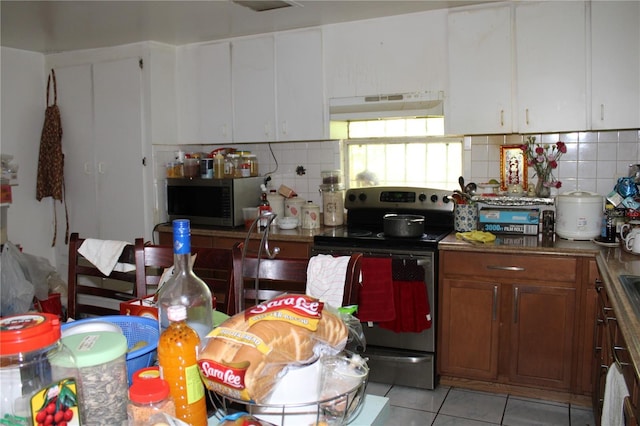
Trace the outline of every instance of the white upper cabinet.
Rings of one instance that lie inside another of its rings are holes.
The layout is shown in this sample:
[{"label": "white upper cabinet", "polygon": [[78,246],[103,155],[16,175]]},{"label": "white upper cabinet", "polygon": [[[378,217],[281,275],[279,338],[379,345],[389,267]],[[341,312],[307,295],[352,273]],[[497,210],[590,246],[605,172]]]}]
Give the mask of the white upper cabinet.
[{"label": "white upper cabinet", "polygon": [[586,109],[586,78],[587,74],[586,49],[586,25],[585,2],[560,1],[558,2],[527,2],[517,3],[515,7],[515,20],[517,87],[517,125],[512,129],[523,133],[540,132],[582,130],[587,128]]},{"label": "white upper cabinet", "polygon": [[179,143],[226,143],[232,141],[233,120],[231,86],[231,61],[230,46],[228,42],[192,45],[183,46],[177,49],[177,83],[178,93]]},{"label": "white upper cabinet", "polygon": [[232,41],[231,46],[232,78],[233,109],[234,123],[234,142],[249,142],[276,141],[275,86],[275,69],[274,40],[273,35],[255,38]]},{"label": "white upper cabinet", "polygon": [[303,140],[322,139],[326,138],[325,111],[322,60],[322,32],[318,29],[281,33],[276,35],[276,87],[278,134],[277,139],[282,141],[287,140]]},{"label": "white upper cabinet", "polygon": [[640,127],[640,3],[633,1],[612,1],[604,2],[596,1],[591,3],[591,28],[592,40],[591,63],[592,67],[591,122],[591,129],[619,129]]},{"label": "white upper cabinet", "polygon": [[512,129],[512,29],[511,6],[476,9],[454,10],[448,14],[449,83],[445,105],[445,125],[447,134],[471,134],[510,133]]},{"label": "white upper cabinet", "polygon": [[447,14],[446,9],[428,12],[330,25],[323,28],[325,65],[324,69],[327,97],[329,98],[446,90],[447,82],[447,53],[446,38]]}]

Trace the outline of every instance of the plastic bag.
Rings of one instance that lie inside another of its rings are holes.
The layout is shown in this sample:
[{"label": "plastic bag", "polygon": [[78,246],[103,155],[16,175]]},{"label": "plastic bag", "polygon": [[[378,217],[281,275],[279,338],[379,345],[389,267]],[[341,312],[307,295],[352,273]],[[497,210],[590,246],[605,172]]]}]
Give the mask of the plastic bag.
[{"label": "plastic bag", "polygon": [[48,278],[55,270],[55,269],[46,258],[40,257],[26,253],[19,252],[21,256],[19,258],[25,274],[25,278],[29,280],[34,287],[35,297],[40,300],[47,300],[49,293],[49,287]]},{"label": "plastic bag", "polygon": [[10,242],[6,242],[3,247],[1,256],[0,287],[0,292],[2,296],[0,299],[0,316],[5,316],[21,314],[28,312],[32,306],[35,290],[34,286],[26,277],[21,263],[22,253]]}]

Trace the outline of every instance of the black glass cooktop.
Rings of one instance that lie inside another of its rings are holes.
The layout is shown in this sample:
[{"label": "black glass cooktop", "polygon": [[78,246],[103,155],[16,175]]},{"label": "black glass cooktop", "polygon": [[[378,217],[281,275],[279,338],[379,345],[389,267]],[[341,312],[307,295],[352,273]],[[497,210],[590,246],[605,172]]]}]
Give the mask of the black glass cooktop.
[{"label": "black glass cooktop", "polygon": [[363,247],[381,247],[414,249],[427,248],[435,248],[440,240],[444,238],[452,230],[447,228],[429,230],[419,237],[396,237],[386,236],[383,232],[379,232],[356,228],[338,227],[327,231],[314,237],[314,246],[327,246],[350,247],[354,248]]}]

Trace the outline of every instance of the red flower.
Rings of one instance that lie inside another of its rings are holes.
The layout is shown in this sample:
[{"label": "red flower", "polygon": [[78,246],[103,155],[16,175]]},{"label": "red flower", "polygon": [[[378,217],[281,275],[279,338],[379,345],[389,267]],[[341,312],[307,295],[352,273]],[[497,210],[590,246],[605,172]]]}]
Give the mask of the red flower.
[{"label": "red flower", "polygon": [[557,168],[558,164],[557,161],[553,160],[551,160],[550,162],[549,160],[549,165],[551,169],[553,169]]},{"label": "red flower", "polygon": [[565,153],[567,152],[567,148],[565,143],[560,141],[559,140],[556,144],[557,147],[560,152],[564,154]]},{"label": "red flower", "polygon": [[541,146],[537,146],[535,150],[536,154],[540,156],[544,154],[544,150]]}]

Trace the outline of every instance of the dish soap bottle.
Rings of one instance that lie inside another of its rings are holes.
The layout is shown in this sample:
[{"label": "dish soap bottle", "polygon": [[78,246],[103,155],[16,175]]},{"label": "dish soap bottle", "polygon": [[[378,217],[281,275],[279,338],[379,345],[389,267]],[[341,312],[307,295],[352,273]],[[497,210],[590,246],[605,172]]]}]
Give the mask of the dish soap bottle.
[{"label": "dish soap bottle", "polygon": [[185,305],[187,314],[186,320],[188,325],[197,332],[201,342],[205,342],[206,335],[213,329],[213,301],[211,291],[204,281],[197,277],[193,271],[191,263],[190,230],[190,221],[186,219],[178,219],[173,221],[174,272],[172,276],[159,290],[157,306],[159,315],[160,331],[164,330],[169,326],[168,307],[174,305]]},{"label": "dish soap bottle", "polygon": [[263,228],[269,226],[269,216],[264,213],[271,213],[272,209],[269,202],[267,198],[267,193],[262,191],[260,204],[258,207],[258,214],[260,218],[259,223],[260,227]]},{"label": "dish soap bottle", "polygon": [[170,325],[160,336],[157,350],[158,360],[162,377],[169,385],[170,393],[175,405],[176,417],[193,426],[204,426],[208,424],[204,385],[200,377],[197,361],[197,357],[200,340],[197,333],[187,324],[187,308],[183,305],[172,305],[167,308],[167,312]]}]

